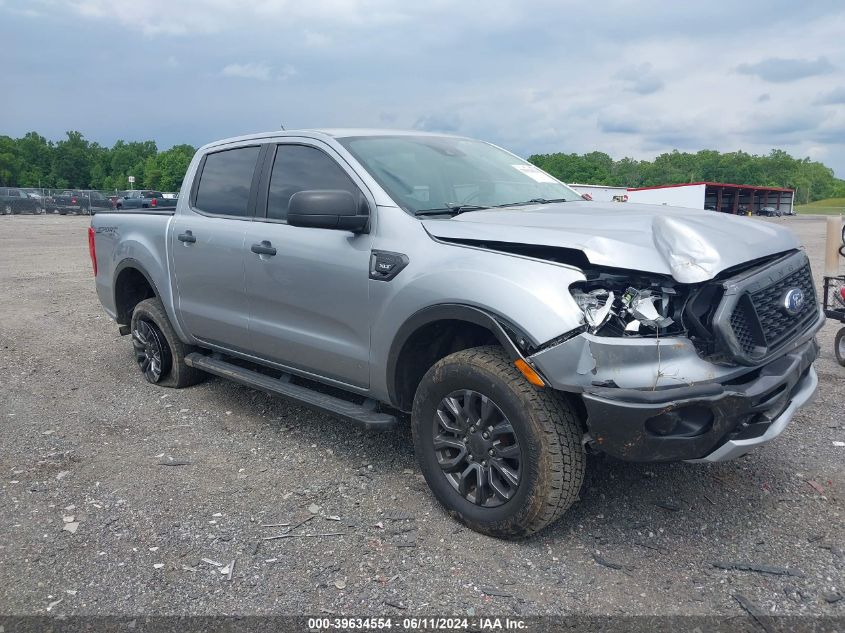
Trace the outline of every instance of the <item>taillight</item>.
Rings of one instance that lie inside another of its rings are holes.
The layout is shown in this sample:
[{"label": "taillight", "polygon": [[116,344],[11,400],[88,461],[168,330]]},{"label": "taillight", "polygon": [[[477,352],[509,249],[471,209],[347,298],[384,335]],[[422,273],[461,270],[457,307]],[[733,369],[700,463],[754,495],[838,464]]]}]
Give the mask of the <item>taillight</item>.
[{"label": "taillight", "polygon": [[76,197],[72,197],[71,200],[71,204],[77,204],[77,199]]},{"label": "taillight", "polygon": [[157,199],[152,197],[150,205],[152,207],[156,207],[157,205]]},{"label": "taillight", "polygon": [[96,255],[95,236],[95,232],[93,227],[88,227],[88,236],[89,252],[92,263],[94,275],[96,277],[98,270]]}]

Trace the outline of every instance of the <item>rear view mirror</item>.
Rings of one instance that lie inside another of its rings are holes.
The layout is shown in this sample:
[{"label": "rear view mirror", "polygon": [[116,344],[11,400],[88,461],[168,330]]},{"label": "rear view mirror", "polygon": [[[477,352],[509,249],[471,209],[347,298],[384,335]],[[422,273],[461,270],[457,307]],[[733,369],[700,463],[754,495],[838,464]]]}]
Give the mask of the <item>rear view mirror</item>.
[{"label": "rear view mirror", "polygon": [[290,198],[287,217],[287,223],[293,226],[342,230],[357,232],[364,232],[368,225],[369,215],[360,215],[358,202],[353,194],[347,191],[339,190],[307,190],[295,193]]}]

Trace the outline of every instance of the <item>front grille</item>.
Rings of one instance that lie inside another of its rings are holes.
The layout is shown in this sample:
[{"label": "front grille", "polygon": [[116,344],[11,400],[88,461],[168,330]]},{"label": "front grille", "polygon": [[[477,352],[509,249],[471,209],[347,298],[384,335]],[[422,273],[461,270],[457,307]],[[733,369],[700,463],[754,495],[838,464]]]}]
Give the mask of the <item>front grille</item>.
[{"label": "front grille", "polygon": [[752,330],[752,323],[755,316],[743,302],[736,307],[733,311],[730,318],[730,325],[739,346],[747,354],[752,354],[758,346],[759,340],[755,340],[755,334]]},{"label": "front grille", "polygon": [[[769,287],[753,293],[751,298],[764,335],[767,347],[771,349],[778,348],[789,340],[795,334],[804,329],[815,317],[818,311],[813,283],[809,263],[802,268]],[[789,315],[782,308],[783,295],[791,288],[799,288],[803,291],[805,299],[803,307],[797,315]]]},{"label": "front grille", "polygon": [[[723,285],[726,293],[714,319],[713,325],[718,338],[722,340],[722,350],[738,362],[745,364],[756,364],[780,349],[808,329],[818,316],[818,306],[810,266],[805,254],[795,253],[756,271],[727,280]],[[795,287],[803,291],[804,303],[797,314],[791,315],[784,309],[784,299],[787,292]]]}]

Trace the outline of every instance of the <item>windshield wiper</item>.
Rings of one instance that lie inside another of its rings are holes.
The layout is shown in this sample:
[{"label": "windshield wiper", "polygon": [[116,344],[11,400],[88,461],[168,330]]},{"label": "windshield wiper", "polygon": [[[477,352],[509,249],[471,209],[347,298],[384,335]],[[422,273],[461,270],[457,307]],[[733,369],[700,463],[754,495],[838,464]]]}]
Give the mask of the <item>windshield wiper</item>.
[{"label": "windshield wiper", "polygon": [[509,203],[497,205],[495,204],[496,208],[517,206],[522,206],[530,204],[548,204],[552,203],[565,202],[570,201],[565,198],[552,199],[538,198],[534,198],[526,201]]},{"label": "windshield wiper", "polygon": [[419,216],[437,215],[449,213],[455,215],[457,215],[464,212],[488,209],[490,207],[475,205],[465,205],[448,205],[445,207],[439,208],[423,209],[415,212],[414,215]]}]

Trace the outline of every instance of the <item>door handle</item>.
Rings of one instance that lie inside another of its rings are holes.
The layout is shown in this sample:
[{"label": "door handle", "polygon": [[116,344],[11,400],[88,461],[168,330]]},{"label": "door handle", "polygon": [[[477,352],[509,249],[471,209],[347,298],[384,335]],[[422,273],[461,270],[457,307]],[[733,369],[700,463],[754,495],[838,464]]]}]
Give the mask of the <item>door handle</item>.
[{"label": "door handle", "polygon": [[196,237],[192,235],[192,231],[188,230],[184,233],[182,233],[177,236],[177,239],[182,242],[189,243],[196,243]]},{"label": "door handle", "polygon": [[261,255],[275,256],[277,252],[276,248],[272,247],[271,242],[266,240],[265,240],[260,243],[252,244],[251,249],[252,252]]}]

